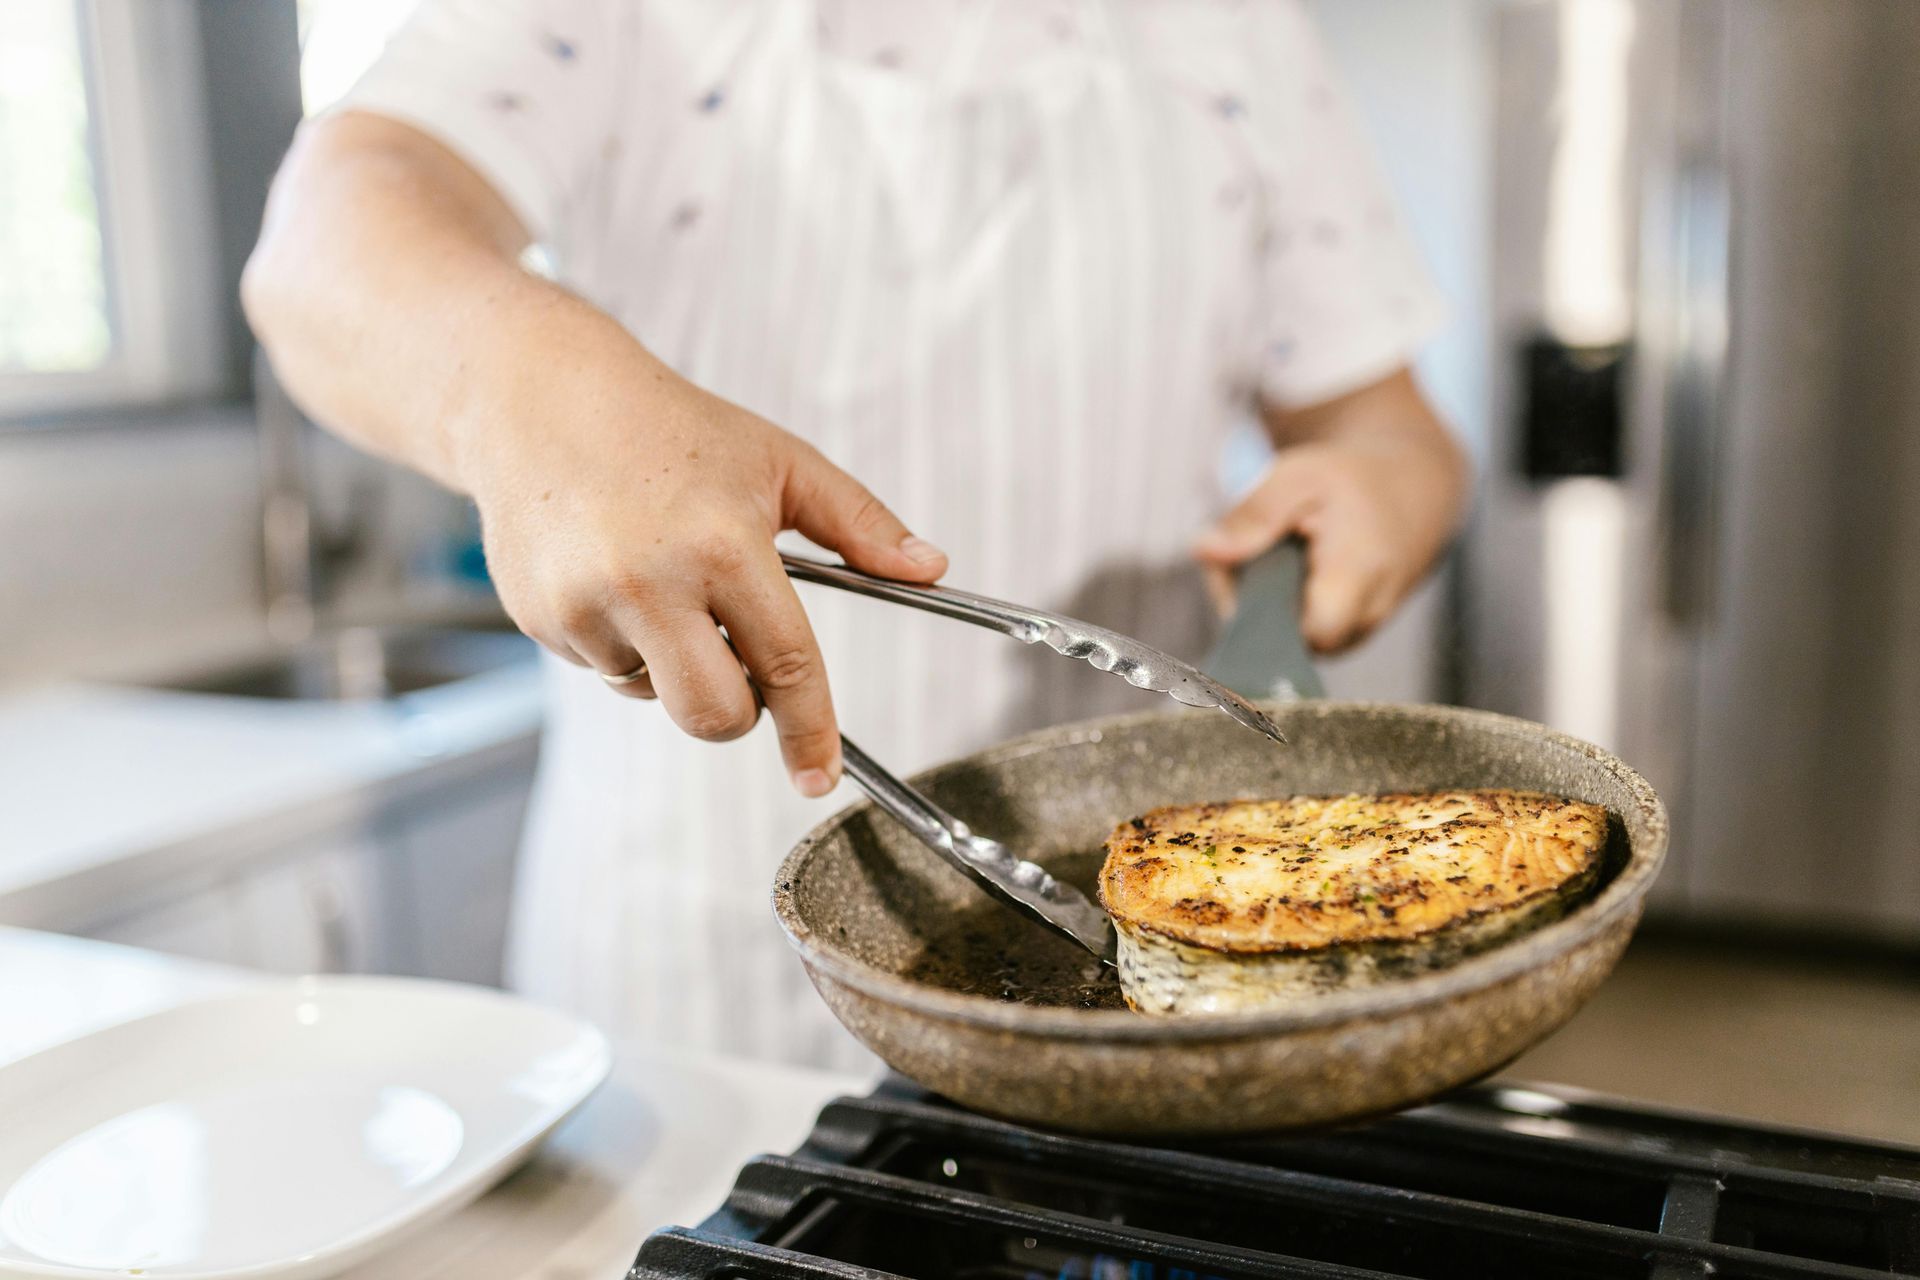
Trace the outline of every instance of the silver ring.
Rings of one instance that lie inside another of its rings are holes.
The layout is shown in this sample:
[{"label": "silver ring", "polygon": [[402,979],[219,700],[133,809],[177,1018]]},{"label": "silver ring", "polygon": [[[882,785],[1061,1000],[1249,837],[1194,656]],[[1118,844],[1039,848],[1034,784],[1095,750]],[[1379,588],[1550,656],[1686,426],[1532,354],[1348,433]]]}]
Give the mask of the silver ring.
[{"label": "silver ring", "polygon": [[613,674],[599,673],[602,680],[611,686],[622,686],[632,684],[646,678],[649,674],[647,664],[643,661],[627,673]]}]

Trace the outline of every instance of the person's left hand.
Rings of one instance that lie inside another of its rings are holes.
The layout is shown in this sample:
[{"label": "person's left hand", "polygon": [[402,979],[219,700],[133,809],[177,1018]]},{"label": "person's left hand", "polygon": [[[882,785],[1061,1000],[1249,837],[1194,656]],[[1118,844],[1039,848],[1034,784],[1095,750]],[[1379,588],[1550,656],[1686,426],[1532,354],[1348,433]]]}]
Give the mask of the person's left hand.
[{"label": "person's left hand", "polygon": [[1302,607],[1302,632],[1314,651],[1331,655],[1353,646],[1377,628],[1419,583],[1451,539],[1463,514],[1468,487],[1466,462],[1456,443],[1431,410],[1409,373],[1403,371],[1361,390],[1309,409],[1265,414],[1279,449],[1263,478],[1193,547],[1223,613],[1232,609],[1234,570],[1288,536],[1299,535],[1307,542],[1307,570]]}]

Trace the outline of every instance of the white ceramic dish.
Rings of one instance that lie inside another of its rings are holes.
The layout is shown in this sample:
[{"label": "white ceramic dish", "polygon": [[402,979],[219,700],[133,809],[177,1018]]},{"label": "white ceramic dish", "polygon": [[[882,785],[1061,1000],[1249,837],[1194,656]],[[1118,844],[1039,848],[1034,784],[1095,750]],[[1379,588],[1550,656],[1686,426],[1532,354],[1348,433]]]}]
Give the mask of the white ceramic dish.
[{"label": "white ceramic dish", "polygon": [[0,1069],[0,1276],[46,1278],[144,1275],[179,1280],[295,1280],[333,1274],[384,1245],[393,1235],[470,1201],[513,1167],[605,1078],[612,1060],[604,1036],[577,1019],[489,990],[407,979],[323,976],[269,984],[158,1013],[59,1044]]}]

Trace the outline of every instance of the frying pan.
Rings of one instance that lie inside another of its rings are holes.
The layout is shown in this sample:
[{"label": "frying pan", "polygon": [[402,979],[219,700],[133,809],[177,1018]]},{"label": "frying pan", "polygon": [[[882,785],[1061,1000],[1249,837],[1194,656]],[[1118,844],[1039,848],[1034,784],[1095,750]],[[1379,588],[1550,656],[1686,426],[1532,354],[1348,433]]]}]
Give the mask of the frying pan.
[{"label": "frying pan", "polygon": [[[939,805],[1065,879],[1090,889],[1102,841],[1117,822],[1156,806],[1274,795],[1496,787],[1545,791],[1604,806],[1610,817],[1601,881],[1591,896],[1560,920],[1444,969],[1276,1010],[1153,1018],[1114,1006],[1112,980],[1088,954],[1013,915],[866,801],[839,812],[807,834],[777,873],[773,906],[818,992],[839,1021],[893,1068],[957,1102],[1009,1119],[1084,1132],[1142,1135],[1233,1133],[1321,1125],[1410,1105],[1494,1071],[1563,1023],[1608,975],[1627,943],[1668,846],[1665,807],[1644,779],[1607,751],[1528,721],[1455,707],[1308,700],[1263,704],[1291,744],[1280,747],[1221,716],[1186,710],[1153,711],[1044,729],[924,772],[911,781]],[[1297,563],[1276,563],[1280,592],[1244,589],[1234,631],[1268,644],[1283,667],[1272,679],[1317,689],[1297,643]],[[1246,688],[1247,645],[1208,664],[1236,667]]]}]

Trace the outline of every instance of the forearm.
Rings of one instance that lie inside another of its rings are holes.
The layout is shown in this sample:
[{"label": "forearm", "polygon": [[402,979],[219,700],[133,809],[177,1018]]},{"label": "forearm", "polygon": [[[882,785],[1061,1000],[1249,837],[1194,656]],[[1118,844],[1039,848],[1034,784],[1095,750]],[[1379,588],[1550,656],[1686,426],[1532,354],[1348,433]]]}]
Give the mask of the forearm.
[{"label": "forearm", "polygon": [[676,723],[696,737],[726,739],[748,731],[763,704],[773,716],[794,785],[814,797],[836,784],[840,742],[822,658],[773,540],[790,527],[870,574],[926,582],[941,576],[945,556],[909,531],[870,493],[805,442],[680,378],[602,311],[518,266],[527,236],[501,198],[465,164],[417,131],[376,117],[347,115],[305,130],[276,183],[262,237],[242,283],[247,313],[294,400],[336,432],[472,495],[479,512],[489,574],[513,620],[559,656],[619,678],[620,694],[659,698]]},{"label": "forearm", "polygon": [[484,181],[451,154],[407,127],[373,117],[346,115],[304,129],[274,186],[262,235],[242,281],[247,314],[291,396],[317,420],[362,447],[403,462],[457,489],[470,490],[470,451],[498,445],[485,439],[485,418],[498,415],[502,380],[537,350],[636,345],[614,322],[565,290],[520,268],[518,257],[528,238],[512,213]]}]

